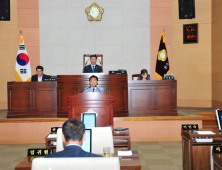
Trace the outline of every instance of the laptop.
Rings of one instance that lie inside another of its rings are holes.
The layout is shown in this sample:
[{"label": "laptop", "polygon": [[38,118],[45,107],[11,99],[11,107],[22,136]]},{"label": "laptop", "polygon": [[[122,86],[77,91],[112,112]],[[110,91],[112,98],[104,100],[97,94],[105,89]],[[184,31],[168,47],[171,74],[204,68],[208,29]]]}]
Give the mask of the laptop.
[{"label": "laptop", "polygon": [[92,130],[90,129],[85,129],[85,135],[86,133],[85,140],[82,145],[82,149],[87,152],[91,153],[92,139]]},{"label": "laptop", "polygon": [[222,131],[221,126],[222,128],[222,110],[217,109],[216,111],[216,115],[218,126],[219,131]]},{"label": "laptop", "polygon": [[82,116],[82,120],[85,125],[85,128],[91,128],[96,127],[96,113],[83,113]]}]

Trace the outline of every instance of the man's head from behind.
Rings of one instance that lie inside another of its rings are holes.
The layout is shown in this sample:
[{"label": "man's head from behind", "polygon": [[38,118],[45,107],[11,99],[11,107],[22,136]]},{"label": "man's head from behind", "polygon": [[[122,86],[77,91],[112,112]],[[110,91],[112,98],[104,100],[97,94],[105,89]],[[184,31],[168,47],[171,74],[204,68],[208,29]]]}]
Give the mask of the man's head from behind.
[{"label": "man's head from behind", "polygon": [[98,77],[94,75],[93,75],[89,78],[89,82],[90,86],[92,86],[94,89],[96,85],[97,87],[98,83]]},{"label": "man's head from behind", "polygon": [[43,67],[41,66],[37,66],[36,69],[36,73],[40,78],[42,76],[43,72]]},{"label": "man's head from behind", "polygon": [[97,56],[95,55],[90,55],[90,61],[92,65],[95,65],[97,61]]},{"label": "man's head from behind", "polygon": [[77,144],[82,145],[82,144],[85,139],[85,126],[83,122],[77,119],[70,119],[68,120],[64,123],[62,127],[63,137],[63,141],[65,145],[65,146],[69,144]]}]

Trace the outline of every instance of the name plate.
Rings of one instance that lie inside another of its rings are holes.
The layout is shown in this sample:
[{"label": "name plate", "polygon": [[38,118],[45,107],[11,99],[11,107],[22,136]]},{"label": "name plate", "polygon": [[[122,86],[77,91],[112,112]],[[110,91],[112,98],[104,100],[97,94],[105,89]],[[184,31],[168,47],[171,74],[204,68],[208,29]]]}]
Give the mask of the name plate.
[{"label": "name plate", "polygon": [[213,152],[216,153],[222,153],[222,146],[213,146]]},{"label": "name plate", "polygon": [[52,149],[50,148],[45,148],[43,149],[39,148],[37,149],[28,149],[27,157],[28,156],[43,156],[48,155],[52,153]]},{"label": "name plate", "polygon": [[62,127],[51,127],[51,133],[57,133],[57,130]]},{"label": "name plate", "polygon": [[182,126],[182,130],[198,130],[198,124],[183,124]]}]

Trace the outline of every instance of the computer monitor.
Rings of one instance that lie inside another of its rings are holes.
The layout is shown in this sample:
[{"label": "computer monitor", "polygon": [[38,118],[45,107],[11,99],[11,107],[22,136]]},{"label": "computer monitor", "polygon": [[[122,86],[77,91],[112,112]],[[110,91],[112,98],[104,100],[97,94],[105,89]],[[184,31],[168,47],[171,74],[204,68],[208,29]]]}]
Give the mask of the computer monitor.
[{"label": "computer monitor", "polygon": [[92,132],[91,134],[92,130],[90,129],[85,129],[85,135],[86,133],[85,140],[82,145],[82,149],[87,152],[91,153],[91,149],[92,137]]},{"label": "computer monitor", "polygon": [[83,113],[82,116],[82,120],[85,125],[85,128],[91,128],[96,127],[96,113]]},{"label": "computer monitor", "polygon": [[222,128],[222,110],[217,109],[216,112],[216,116],[218,125],[219,131],[222,131],[221,126]]}]

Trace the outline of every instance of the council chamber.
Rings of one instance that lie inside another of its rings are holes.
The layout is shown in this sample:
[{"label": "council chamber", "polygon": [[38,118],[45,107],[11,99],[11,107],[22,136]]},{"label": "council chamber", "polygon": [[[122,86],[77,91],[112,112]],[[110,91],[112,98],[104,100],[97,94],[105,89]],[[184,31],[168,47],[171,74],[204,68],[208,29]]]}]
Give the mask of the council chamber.
[{"label": "council chamber", "polygon": [[221,59],[220,55],[222,42],[220,30],[222,23],[221,1],[215,0],[121,0],[117,1],[37,0],[1,0],[0,5],[0,34],[1,42],[0,51],[2,62],[0,73],[0,149],[0,169],[27,170],[52,169],[56,170],[65,169],[93,169],[122,170],[130,169],[143,170],[178,170],[214,170],[222,169],[222,97],[221,78],[220,73]]}]

